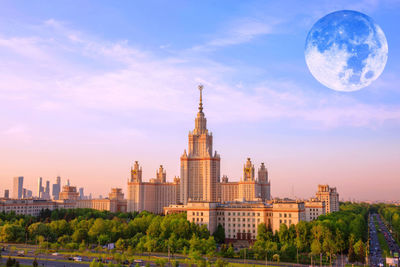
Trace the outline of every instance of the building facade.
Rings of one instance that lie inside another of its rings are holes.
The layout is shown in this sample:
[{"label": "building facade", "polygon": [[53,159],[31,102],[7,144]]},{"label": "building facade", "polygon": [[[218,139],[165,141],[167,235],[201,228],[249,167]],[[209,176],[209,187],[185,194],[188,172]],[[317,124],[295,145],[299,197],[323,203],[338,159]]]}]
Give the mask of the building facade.
[{"label": "building facade", "polygon": [[318,191],[316,194],[316,198],[317,200],[325,202],[325,212],[327,215],[327,213],[339,211],[339,195],[337,191],[336,187],[329,187],[329,185],[318,185]]},{"label": "building facade", "polygon": [[76,208],[87,208],[99,210],[104,211],[109,211],[114,213],[117,212],[126,212],[127,210],[127,202],[124,198],[124,195],[121,188],[112,188],[108,198],[102,199],[81,199],[77,200],[76,204]]},{"label": "building facade", "polygon": [[270,190],[270,183],[268,179],[268,172],[263,162],[258,170],[258,177],[256,180],[255,173],[255,169],[252,163],[250,158],[248,158],[243,168],[243,178],[238,182],[229,182],[228,178],[227,176],[223,176],[221,183],[218,184],[219,190],[219,202],[229,202],[237,200],[250,201],[255,201],[259,200],[263,201],[267,201],[271,199]]},{"label": "building facade", "polygon": [[274,232],[279,230],[281,225],[284,224],[288,227],[306,219],[304,202],[300,201],[279,201],[266,202],[260,201],[236,201],[223,203],[215,202],[190,202],[186,205],[174,205],[164,208],[164,213],[167,214],[182,212],[186,212],[188,221],[201,225],[206,225],[211,233],[215,232],[219,224],[224,227],[226,240],[230,242],[241,240],[255,241],[259,224],[264,224]]},{"label": "building facade", "polygon": [[75,202],[77,201],[79,197],[79,192],[78,194],[77,190],[75,186],[70,186],[69,183],[67,185],[63,186],[62,190],[59,195],[59,199],[62,200],[70,201],[71,202]]},{"label": "building facade", "polygon": [[142,182],[142,167],[140,167],[137,160],[131,170],[131,177],[128,183],[128,187],[127,210],[130,212],[136,211],[140,212],[145,210],[154,213],[159,214],[163,212],[163,207],[178,203],[179,195],[179,188],[180,182],[179,178],[175,177],[173,182],[166,182],[166,172],[161,164],[156,173],[156,177],[147,182]]},{"label": "building facade", "polygon": [[24,215],[39,216],[41,211],[48,209],[48,210],[63,209],[75,208],[75,203],[71,203],[62,201],[57,202],[39,199],[0,199],[0,212],[11,213],[9,212],[14,212],[18,215]]},{"label": "building facade", "polygon": [[324,201],[320,201],[317,199],[314,198],[310,200],[305,202],[306,221],[310,221],[315,220],[321,215],[325,215],[326,213],[325,207],[325,203]]}]

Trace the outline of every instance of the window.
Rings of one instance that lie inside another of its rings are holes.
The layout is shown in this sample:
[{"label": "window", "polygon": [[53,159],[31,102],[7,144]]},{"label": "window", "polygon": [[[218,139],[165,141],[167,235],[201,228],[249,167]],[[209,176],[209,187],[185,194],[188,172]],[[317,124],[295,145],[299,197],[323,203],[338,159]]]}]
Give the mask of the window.
[{"label": "window", "polygon": [[260,213],[257,213],[257,216],[260,216]]},{"label": "window", "polygon": [[283,214],[279,213],[279,217],[282,217],[282,215]]},{"label": "window", "polygon": [[199,212],[197,212],[197,216],[199,216]]},{"label": "window", "polygon": [[234,211],[233,214],[234,217],[236,215]]},{"label": "window", "polygon": [[195,216],[195,212],[192,212],[192,215]]},{"label": "window", "polygon": [[243,218],[242,221],[245,221],[245,218]]},{"label": "window", "polygon": [[289,214],[289,218],[291,218],[291,214]]},{"label": "window", "polygon": [[201,218],[201,222],[203,222],[203,218]]},{"label": "window", "polygon": [[203,212],[201,212],[201,216],[203,216]]},{"label": "window", "polygon": [[257,222],[260,222],[260,219],[257,219]]},{"label": "window", "polygon": [[286,212],[284,215],[285,219],[287,216]]}]

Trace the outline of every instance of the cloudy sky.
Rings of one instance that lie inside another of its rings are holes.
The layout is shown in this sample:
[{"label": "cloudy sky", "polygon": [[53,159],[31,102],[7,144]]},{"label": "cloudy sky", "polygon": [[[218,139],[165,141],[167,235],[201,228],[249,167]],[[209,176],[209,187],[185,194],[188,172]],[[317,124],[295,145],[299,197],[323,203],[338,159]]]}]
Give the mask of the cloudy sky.
[{"label": "cloudy sky", "polygon": [[[143,167],[145,179],[154,178],[158,165],[163,164],[167,171],[167,180],[180,175],[179,157],[187,146],[187,133],[193,128],[198,102],[198,83],[204,84],[204,107],[209,129],[214,134],[214,147],[222,157],[221,173],[229,176],[230,180],[240,180],[246,157],[251,157],[257,167],[264,161],[269,170],[273,196],[312,197],[318,184],[327,183],[338,188],[341,199],[399,199],[400,177],[400,65],[400,31],[398,27],[399,1],[196,1],[83,1],[2,1],[0,12],[0,192],[12,186],[12,176],[25,176],[25,187],[33,189],[39,176],[53,183],[57,175],[95,195],[105,195],[111,187],[120,186],[126,191],[126,183],[133,160],[138,160]],[[371,16],[385,32],[389,48],[387,65],[381,76],[371,85],[359,91],[347,93],[333,91],[318,83],[309,72],[304,59],[304,42],[311,27],[322,16],[341,9],[357,10]]]}]

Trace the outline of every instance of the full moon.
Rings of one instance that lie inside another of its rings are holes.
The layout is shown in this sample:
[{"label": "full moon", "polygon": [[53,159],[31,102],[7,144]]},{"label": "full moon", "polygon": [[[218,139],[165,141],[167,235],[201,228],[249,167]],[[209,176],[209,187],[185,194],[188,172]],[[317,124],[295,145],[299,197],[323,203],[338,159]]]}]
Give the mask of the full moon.
[{"label": "full moon", "polygon": [[305,58],[309,69],[315,79],[325,86],[334,90],[348,92],[359,90],[369,85],[380,76],[387,62],[388,48],[387,41],[384,33],[380,27],[368,16],[360,12],[347,10],[343,10],[328,14],[317,21],[310,30],[307,37],[305,47]]}]

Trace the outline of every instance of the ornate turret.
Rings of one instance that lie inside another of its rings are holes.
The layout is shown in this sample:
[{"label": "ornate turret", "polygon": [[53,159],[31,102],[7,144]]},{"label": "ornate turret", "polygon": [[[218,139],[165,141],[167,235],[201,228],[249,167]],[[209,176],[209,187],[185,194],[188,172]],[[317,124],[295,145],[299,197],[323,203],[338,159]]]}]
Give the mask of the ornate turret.
[{"label": "ornate turret", "polygon": [[244,166],[243,171],[243,181],[253,181],[255,180],[254,169],[254,165],[252,163],[250,158],[247,158],[247,160]]},{"label": "ornate turret", "polygon": [[142,182],[142,169],[139,165],[138,161],[135,161],[133,168],[131,168],[131,177],[130,182]]},{"label": "ornate turret", "polygon": [[166,172],[163,167],[163,165],[160,165],[159,170],[158,170],[156,175],[157,179],[157,181],[161,183],[165,183],[166,181]]},{"label": "ornate turret", "polygon": [[268,171],[264,164],[265,163],[261,163],[261,165],[259,169],[258,170],[258,181],[262,183],[268,183]]}]

